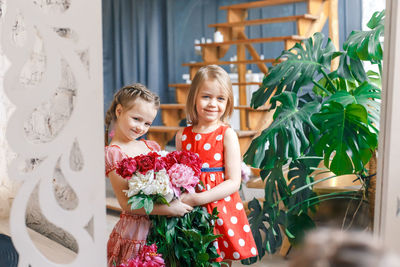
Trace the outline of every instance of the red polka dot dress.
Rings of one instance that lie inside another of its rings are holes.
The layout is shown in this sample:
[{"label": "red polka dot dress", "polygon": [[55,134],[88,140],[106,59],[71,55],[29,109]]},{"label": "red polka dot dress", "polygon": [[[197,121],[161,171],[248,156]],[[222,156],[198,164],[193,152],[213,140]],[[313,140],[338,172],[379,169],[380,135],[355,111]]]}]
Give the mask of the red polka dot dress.
[{"label": "red polka dot dress", "polygon": [[[244,209],[239,193],[236,192],[231,195],[218,201],[204,205],[209,213],[216,207],[219,212],[218,216],[219,218],[215,224],[215,234],[223,234],[213,243],[221,257],[216,260],[221,262],[223,259],[234,260],[239,260],[249,258],[257,255],[257,250]],[[228,127],[223,125],[211,133],[196,133],[192,131],[192,126],[186,127],[182,134],[182,150],[190,151],[198,154],[203,161],[202,172],[200,179],[206,188],[201,188],[202,191],[209,190],[224,181],[224,173],[223,169],[224,163],[224,150],[223,145],[225,132]]]}]

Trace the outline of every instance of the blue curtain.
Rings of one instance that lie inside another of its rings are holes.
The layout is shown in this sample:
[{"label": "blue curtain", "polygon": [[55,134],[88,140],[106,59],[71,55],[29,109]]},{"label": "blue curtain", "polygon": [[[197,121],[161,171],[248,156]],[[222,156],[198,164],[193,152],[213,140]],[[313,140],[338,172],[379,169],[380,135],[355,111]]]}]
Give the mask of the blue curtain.
[{"label": "blue curtain", "polygon": [[169,102],[168,90],[164,90],[168,85],[168,70],[167,66],[168,56],[166,42],[167,31],[166,18],[166,1],[162,0],[103,0],[103,48],[104,70],[104,106],[106,111],[112,99],[114,93],[120,88],[125,85],[136,82],[144,84],[151,90],[159,94],[163,104]]}]

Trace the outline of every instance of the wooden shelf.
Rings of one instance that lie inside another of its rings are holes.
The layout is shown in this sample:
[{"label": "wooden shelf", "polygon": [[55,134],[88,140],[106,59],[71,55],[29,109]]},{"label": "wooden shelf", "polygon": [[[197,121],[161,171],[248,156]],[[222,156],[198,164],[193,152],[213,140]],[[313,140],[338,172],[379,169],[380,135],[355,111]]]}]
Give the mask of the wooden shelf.
[{"label": "wooden shelf", "polygon": [[220,61],[204,62],[184,63],[183,62],[182,66],[196,67],[200,67],[210,65],[218,65],[243,64],[249,64],[268,63],[277,63],[276,59],[261,59],[259,60],[252,60],[232,61]]},{"label": "wooden shelf", "polygon": [[106,200],[106,207],[107,209],[119,212],[122,212],[122,209],[119,204],[117,199],[114,197],[107,197]]},{"label": "wooden shelf", "polygon": [[223,42],[213,43],[194,44],[196,45],[194,46],[207,47],[217,47],[226,45],[245,44],[257,43],[274,42],[291,40],[292,41],[301,41],[307,38],[300,36],[296,35],[292,35],[290,36],[281,36],[264,38],[250,39],[241,39]]},{"label": "wooden shelf", "polygon": [[185,128],[184,127],[176,126],[152,126],[149,128],[149,132],[152,133],[159,133],[172,132],[174,133],[181,129]]},{"label": "wooden shelf", "polygon": [[[181,88],[190,88],[191,84],[179,83],[181,84],[169,84],[168,87]],[[247,82],[245,83],[232,83],[232,85],[244,85],[242,86],[251,85],[260,85],[263,83],[255,82]]]},{"label": "wooden shelf", "polygon": [[239,106],[235,106],[234,108],[240,110],[246,110],[256,112],[262,112],[270,110],[267,108],[268,107],[262,106],[256,109],[251,108],[250,106],[240,105]]},{"label": "wooden shelf", "polygon": [[248,20],[239,22],[233,22],[229,23],[229,22],[213,24],[208,25],[208,27],[231,27],[248,26],[265,24],[276,23],[281,23],[293,21],[297,21],[299,19],[305,19],[313,21],[319,19],[317,18],[319,17],[308,14],[303,14],[305,15],[301,15],[282,17],[268,18],[252,20]]},{"label": "wooden shelf", "polygon": [[[241,110],[245,110],[257,112],[261,112],[268,111],[268,108],[264,107],[261,107],[257,109],[254,109],[249,106],[245,106],[241,105],[243,106],[234,106],[234,109]],[[185,104],[170,103],[168,104],[161,104],[160,107],[162,109],[185,109]]]},{"label": "wooden shelf", "polygon": [[[175,126],[152,126],[149,128],[149,132],[176,132],[179,130],[184,128],[185,127]],[[235,130],[235,131],[239,137],[243,137],[252,136],[258,133],[256,132],[258,131],[251,131]]]},{"label": "wooden shelf", "polygon": [[238,9],[247,9],[264,7],[268,6],[279,5],[290,4],[298,2],[305,2],[305,0],[265,0],[263,1],[257,1],[245,3],[237,4],[233,5],[225,6],[220,7],[221,10]]}]

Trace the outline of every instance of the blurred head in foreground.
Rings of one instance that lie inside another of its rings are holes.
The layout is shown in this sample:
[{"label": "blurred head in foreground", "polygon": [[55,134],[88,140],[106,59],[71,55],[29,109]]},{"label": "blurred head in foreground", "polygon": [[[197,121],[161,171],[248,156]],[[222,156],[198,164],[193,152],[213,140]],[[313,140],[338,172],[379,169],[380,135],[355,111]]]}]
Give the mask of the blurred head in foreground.
[{"label": "blurred head in foreground", "polygon": [[309,233],[306,237],[303,245],[295,252],[294,256],[290,262],[289,267],[400,267],[400,260],[398,256],[384,249],[380,241],[372,237],[369,233],[363,232],[346,232],[338,230],[328,229],[319,229]]}]

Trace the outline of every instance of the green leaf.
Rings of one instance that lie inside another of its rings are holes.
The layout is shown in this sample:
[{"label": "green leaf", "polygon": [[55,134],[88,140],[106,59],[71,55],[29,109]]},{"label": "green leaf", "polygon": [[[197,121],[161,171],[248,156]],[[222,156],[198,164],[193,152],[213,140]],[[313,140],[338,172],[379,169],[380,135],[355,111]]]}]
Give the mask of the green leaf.
[{"label": "green leaf", "polygon": [[208,262],[209,258],[209,255],[206,253],[202,253],[198,255],[197,259],[202,262]]},{"label": "green leaf", "polygon": [[315,228],[315,224],[311,218],[306,214],[308,213],[302,213],[300,214],[291,214],[287,216],[287,228],[286,226],[285,232],[290,240],[291,244],[299,244],[303,239],[307,230],[309,230]]},{"label": "green leaf", "polygon": [[145,198],[144,201],[144,206],[143,204],[146,214],[150,214],[153,209],[153,202],[151,198]]},{"label": "green leaf", "polygon": [[[361,140],[369,145],[371,151],[376,149],[378,136],[367,128],[367,112],[363,105],[357,104],[350,104],[345,107],[339,103],[331,101],[325,104],[319,114],[313,115],[312,119],[314,123],[321,131],[321,137],[316,145],[316,151],[319,155],[323,155],[325,159],[325,166],[328,166],[331,171],[337,175],[350,174],[363,170],[363,164],[358,145]],[[329,165],[329,159],[333,156],[331,164]]]},{"label": "green leaf", "polygon": [[379,128],[380,104],[381,103],[376,100],[381,98],[381,90],[373,84],[366,82],[364,82],[352,92],[339,91],[330,97],[326,102],[334,101],[340,103],[344,106],[351,104],[358,104],[362,105],[366,108],[368,116],[368,125],[373,126],[376,128]]},{"label": "green leaf", "polygon": [[[314,159],[312,160],[300,160],[292,161],[289,166],[288,178],[289,182],[289,187],[292,193],[288,201],[288,206],[294,206],[298,203],[300,203],[316,195],[312,190],[312,186],[305,186],[313,182],[312,178],[309,176],[312,172],[311,167],[317,167],[321,159]],[[307,213],[309,208],[301,205],[292,212],[299,213],[302,211]],[[304,188],[296,193],[293,193],[293,191],[300,188]]]},{"label": "green leaf", "polygon": [[128,200],[128,204],[131,204],[131,210],[138,209],[139,209],[143,208],[144,204],[144,200],[146,199],[140,196],[136,195],[137,196],[133,196]]},{"label": "green leaf", "polygon": [[248,207],[250,211],[250,213],[248,217],[251,228],[252,234],[254,238],[257,248],[259,255],[258,254],[260,260],[263,256],[264,256],[266,251],[263,244],[263,237],[268,231],[266,227],[264,222],[266,222],[267,218],[263,209],[262,209],[258,200],[254,198],[255,199],[251,200],[248,204]]},{"label": "green leaf", "polygon": [[320,105],[317,101],[309,102],[300,108],[296,94],[292,92],[284,92],[272,98],[272,102],[279,101],[281,104],[277,109],[274,115],[274,120],[272,124],[260,134],[257,138],[253,139],[251,144],[244,156],[244,161],[248,164],[256,168],[271,169],[278,162],[284,162],[289,158],[297,159],[309,145],[309,140],[307,134],[311,132],[318,132],[318,130],[311,121],[310,117],[320,109]]},{"label": "green leaf", "polygon": [[383,59],[383,51],[381,41],[381,37],[383,37],[384,29],[384,23],[385,11],[380,12],[375,12],[368,24],[371,30],[369,31],[353,31],[344,43],[342,48],[347,51],[350,57],[354,59],[367,60],[376,63]]},{"label": "green leaf", "polygon": [[[282,59],[282,62],[273,67],[269,70],[269,74],[264,77],[261,87],[257,91],[252,94],[251,105],[254,108],[264,105],[272,96],[272,95],[276,89],[275,96],[281,94],[283,90],[297,93],[300,88],[309,84],[313,81],[318,74],[321,74],[324,69],[329,71],[332,57],[337,55],[335,52],[335,48],[330,39],[324,44],[323,40],[325,36],[321,33],[315,33],[313,37],[303,41],[304,46],[298,43],[288,51],[283,51],[281,55],[278,59]],[[272,108],[275,108],[275,104],[272,104]]]},{"label": "green leaf", "polygon": [[158,252],[162,254],[164,259],[172,266],[210,266],[212,261],[219,257],[212,243],[219,235],[213,235],[214,228],[211,224],[211,221],[217,212],[215,209],[213,214],[209,214],[200,207],[195,207],[190,213],[186,214],[182,217],[151,216],[153,230],[151,230],[147,239],[148,244],[156,243],[159,249]]}]

